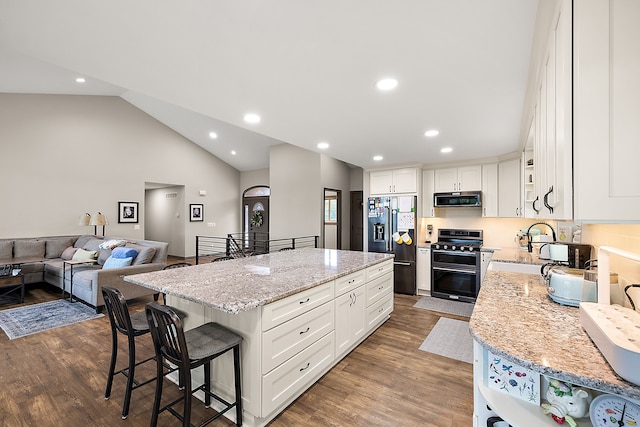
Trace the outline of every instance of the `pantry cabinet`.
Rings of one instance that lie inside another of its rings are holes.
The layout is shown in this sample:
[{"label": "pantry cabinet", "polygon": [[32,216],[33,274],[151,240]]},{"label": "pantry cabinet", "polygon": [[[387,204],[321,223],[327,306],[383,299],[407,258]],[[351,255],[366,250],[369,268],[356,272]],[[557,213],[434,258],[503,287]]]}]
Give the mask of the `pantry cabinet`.
[{"label": "pantry cabinet", "polygon": [[479,165],[455,168],[439,169],[435,170],[434,185],[435,192],[473,191],[482,191],[482,167]]},{"label": "pantry cabinet", "polygon": [[638,183],[638,160],[640,156],[640,122],[637,115],[640,110],[640,52],[637,42],[640,38],[640,2],[633,0],[582,0],[574,5],[574,136],[575,219],[586,222],[637,221],[640,210],[640,187]]},{"label": "pantry cabinet", "polygon": [[401,169],[374,171],[370,171],[370,195],[376,195],[406,193],[417,193],[418,189],[418,168],[403,168]]},{"label": "pantry cabinet", "polygon": [[423,170],[422,175],[423,182],[422,189],[423,194],[422,201],[422,210],[421,217],[431,218],[435,217],[434,200],[434,170]]},{"label": "pantry cabinet", "polygon": [[521,160],[518,158],[501,161],[498,165],[498,216],[502,218],[515,218],[523,216],[523,211],[521,203],[521,195],[522,191],[521,182]]}]

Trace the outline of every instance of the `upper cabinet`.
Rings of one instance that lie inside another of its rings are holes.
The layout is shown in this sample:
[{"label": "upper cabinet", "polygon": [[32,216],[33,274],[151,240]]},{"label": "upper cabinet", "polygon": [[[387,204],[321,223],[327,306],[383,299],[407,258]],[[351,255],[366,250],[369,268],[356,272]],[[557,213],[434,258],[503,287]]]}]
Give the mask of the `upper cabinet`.
[{"label": "upper cabinet", "polygon": [[490,164],[485,164],[481,166],[482,174],[482,217],[498,217],[498,165],[494,163]]},{"label": "upper cabinet", "polygon": [[439,169],[435,170],[434,185],[434,192],[438,193],[443,192],[466,191],[482,191],[482,167],[478,165],[476,166],[470,166],[455,168]]},{"label": "upper cabinet", "polygon": [[640,209],[640,187],[638,177],[638,160],[640,156],[640,83],[640,50],[637,45],[640,38],[640,3],[636,0],[582,0],[574,3],[574,142],[575,218],[582,221],[638,221]]},{"label": "upper cabinet", "polygon": [[521,161],[518,157],[505,161],[501,161],[498,165],[498,216],[505,218],[515,218],[524,216],[521,202],[521,194],[522,190],[521,183]]},{"label": "upper cabinet", "polygon": [[373,171],[370,172],[370,194],[375,195],[404,193],[418,193],[418,168],[404,168],[400,169]]},{"label": "upper cabinet", "polygon": [[434,191],[434,170],[425,170],[422,172],[423,184],[422,189],[423,193],[422,202],[422,208],[421,217],[435,217],[434,199],[433,195]]},{"label": "upper cabinet", "polygon": [[536,87],[532,126],[529,137],[533,137],[532,157],[526,161],[532,160],[530,171],[532,182],[525,180],[526,216],[534,218],[565,219],[573,219],[573,208],[572,141],[572,74],[571,49],[572,31],[571,0],[561,0],[558,4],[547,39],[545,52],[541,62]]}]

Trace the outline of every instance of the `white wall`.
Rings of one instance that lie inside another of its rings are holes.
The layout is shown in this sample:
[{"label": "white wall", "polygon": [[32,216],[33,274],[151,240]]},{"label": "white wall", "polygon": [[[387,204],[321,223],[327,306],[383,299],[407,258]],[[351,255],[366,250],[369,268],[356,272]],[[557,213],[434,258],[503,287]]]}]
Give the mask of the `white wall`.
[{"label": "white wall", "polygon": [[[2,143],[0,175],[0,193],[4,198],[0,210],[0,238],[90,233],[93,228],[77,226],[78,216],[85,212],[94,214],[100,211],[108,217],[107,235],[141,239],[145,237],[145,182],[169,183],[184,186],[185,256],[195,255],[195,235],[222,235],[240,230],[240,173],[233,168],[118,97],[42,95],[0,94],[0,139]],[[136,230],[133,224],[117,224],[117,201],[140,202],[140,229]],[[190,223],[187,214],[188,203],[203,203],[205,207],[205,222]],[[198,192],[207,189],[207,197],[199,197]],[[216,222],[215,228],[206,227],[208,222]]]},{"label": "white wall", "polygon": [[146,208],[145,219],[145,238],[149,240],[161,241],[169,243],[168,254],[175,256],[184,256],[185,250],[185,216],[183,212],[184,200],[184,187],[179,186],[156,189],[145,190],[145,204]]},{"label": "white wall", "polygon": [[[321,169],[322,189],[341,190],[341,249],[347,250],[350,246],[350,207],[351,171],[347,164],[343,162],[322,154],[321,159]],[[325,247],[337,247],[336,243],[329,242],[325,241]],[[322,196],[322,210],[324,210],[324,190]],[[331,243],[334,246],[326,246]]]},{"label": "white wall", "polygon": [[267,169],[262,169],[250,171],[245,171],[240,173],[240,190],[242,194],[246,189],[256,186],[269,186],[269,178],[270,171],[267,167]]},{"label": "white wall", "polygon": [[323,189],[321,183],[321,174],[320,155],[288,144],[282,144],[270,147],[270,185],[271,189],[270,204],[270,233],[271,239],[310,236],[320,236],[322,231],[323,197]]}]

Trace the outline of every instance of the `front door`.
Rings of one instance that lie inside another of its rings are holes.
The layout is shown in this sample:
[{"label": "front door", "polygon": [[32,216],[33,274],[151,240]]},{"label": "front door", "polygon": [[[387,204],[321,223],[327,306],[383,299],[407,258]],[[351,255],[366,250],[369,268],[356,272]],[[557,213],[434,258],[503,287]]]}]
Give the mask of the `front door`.
[{"label": "front door", "polygon": [[269,251],[268,245],[269,235],[269,196],[268,187],[260,187],[261,191],[256,188],[247,190],[243,196],[243,233],[245,237],[245,249],[250,252],[255,253],[265,253]]}]

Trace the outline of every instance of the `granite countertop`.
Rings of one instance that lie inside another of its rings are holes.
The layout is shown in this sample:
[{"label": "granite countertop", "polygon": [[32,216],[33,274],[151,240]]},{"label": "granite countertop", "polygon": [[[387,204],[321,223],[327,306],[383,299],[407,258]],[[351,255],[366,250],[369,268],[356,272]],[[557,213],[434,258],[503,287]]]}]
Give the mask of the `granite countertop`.
[{"label": "granite countertop", "polygon": [[492,261],[506,262],[510,263],[542,265],[551,262],[549,259],[540,259],[536,254],[527,252],[528,251],[516,248],[494,248],[494,252],[492,257]]},{"label": "granite countertop", "polygon": [[247,311],[330,281],[384,261],[393,259],[393,255],[377,253],[309,248],[303,248],[294,250],[280,252],[213,263],[202,264],[190,267],[172,269],[126,276],[123,280],[163,293],[200,303],[231,314]]},{"label": "granite countertop", "polygon": [[470,331],[475,340],[493,353],[502,356],[536,372],[574,384],[640,400],[640,387],[632,384],[617,376],[580,324],[579,308],[563,306],[554,302],[548,297],[546,287],[539,275],[493,271],[489,271],[485,277],[470,320]]}]

